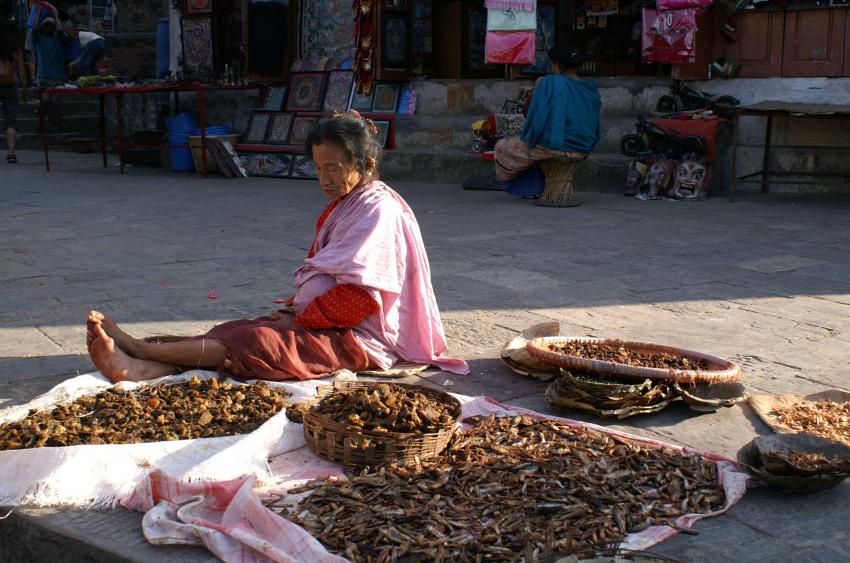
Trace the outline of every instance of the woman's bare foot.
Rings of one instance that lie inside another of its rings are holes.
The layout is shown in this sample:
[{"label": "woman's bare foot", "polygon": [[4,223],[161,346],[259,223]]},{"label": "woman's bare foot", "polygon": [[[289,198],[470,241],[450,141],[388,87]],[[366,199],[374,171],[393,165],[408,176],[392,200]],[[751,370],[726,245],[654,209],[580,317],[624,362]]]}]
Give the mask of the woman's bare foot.
[{"label": "woman's bare foot", "polygon": [[90,310],[88,317],[88,324],[96,323],[101,325],[108,336],[112,338],[121,350],[134,358],[140,358],[139,349],[139,340],[121,330],[113,319],[95,310]]},{"label": "woman's bare foot", "polygon": [[175,373],[180,371],[173,366],[156,362],[136,359],[129,356],[117,346],[115,340],[106,333],[99,319],[90,317],[88,324],[87,339],[88,351],[93,362],[104,375],[114,382],[123,381],[141,381]]}]

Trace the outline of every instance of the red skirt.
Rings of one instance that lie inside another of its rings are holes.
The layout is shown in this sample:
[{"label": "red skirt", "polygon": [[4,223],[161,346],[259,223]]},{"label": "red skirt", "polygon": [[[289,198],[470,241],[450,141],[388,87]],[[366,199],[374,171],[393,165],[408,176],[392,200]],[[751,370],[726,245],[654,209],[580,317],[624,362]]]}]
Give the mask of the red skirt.
[{"label": "red skirt", "polygon": [[375,367],[351,329],[335,329],[309,330],[286,321],[276,321],[267,316],[251,320],[236,320],[217,325],[201,338],[215,339],[227,348],[227,355],[218,369],[219,373],[239,379],[261,379],[277,381],[296,379],[302,380],[322,377],[337,370],[346,369],[356,372]]}]

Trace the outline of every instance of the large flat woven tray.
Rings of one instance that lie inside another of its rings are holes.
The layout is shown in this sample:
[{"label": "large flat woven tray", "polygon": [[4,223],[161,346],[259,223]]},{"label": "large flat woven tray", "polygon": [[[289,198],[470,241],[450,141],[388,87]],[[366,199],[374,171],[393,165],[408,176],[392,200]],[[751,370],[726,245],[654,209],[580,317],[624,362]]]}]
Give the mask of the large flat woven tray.
[{"label": "large flat woven tray", "polygon": [[[607,375],[674,381],[681,384],[716,383],[740,380],[741,370],[737,365],[721,358],[699,352],[679,348],[648,343],[586,337],[555,336],[535,338],[528,342],[527,347],[530,354],[540,360],[563,368]],[[553,345],[562,345],[570,342],[603,345],[616,348],[622,346],[635,352],[662,354],[697,360],[705,360],[708,364],[708,369],[681,370],[682,369],[638,367],[615,362],[584,358],[556,352],[548,348]]]}]

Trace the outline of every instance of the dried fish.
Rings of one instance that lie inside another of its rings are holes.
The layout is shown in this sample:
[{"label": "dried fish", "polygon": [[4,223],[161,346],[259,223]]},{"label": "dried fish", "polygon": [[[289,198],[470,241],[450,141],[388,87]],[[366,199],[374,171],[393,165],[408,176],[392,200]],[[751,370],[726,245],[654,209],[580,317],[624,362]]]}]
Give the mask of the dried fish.
[{"label": "dried fish", "polygon": [[722,507],[726,499],[713,462],[677,451],[649,447],[590,429],[572,427],[550,420],[536,420],[521,416],[491,417],[465,419],[473,428],[456,435],[443,455],[415,466],[391,466],[369,469],[346,480],[327,478],[312,482],[312,493],[290,511],[281,507],[282,514],[305,528],[329,549],[355,561],[442,560],[451,561],[538,560],[542,554],[615,544],[627,534],[672,521],[683,513],[709,513]]},{"label": "dried fish", "polygon": [[792,406],[776,410],[771,413],[777,416],[780,423],[795,431],[817,435],[827,439],[839,441],[850,444],[850,402],[842,402],[823,401],[817,402],[803,401]]},{"label": "dried fish", "polygon": [[641,352],[621,346],[616,347],[603,344],[574,342],[550,344],[549,349],[554,352],[582,358],[614,362],[631,366],[655,368],[669,368],[685,370],[706,369],[710,367],[705,359],[671,355],[667,354]]},{"label": "dried fish", "polygon": [[290,394],[262,383],[247,385],[234,385],[220,382],[216,379],[201,380],[194,376],[184,383],[141,386],[131,392],[120,388],[107,389],[94,396],[80,397],[68,405],[59,406],[47,411],[32,410],[24,419],[0,425],[0,450],[6,450],[91,444],[121,444],[225,436],[251,432],[273,416],[285,406],[285,400]]},{"label": "dried fish", "polygon": [[378,384],[380,385],[338,389],[320,400],[312,410],[337,422],[375,432],[432,433],[451,426],[459,413],[455,412],[456,406],[433,400],[421,392],[392,384]]}]

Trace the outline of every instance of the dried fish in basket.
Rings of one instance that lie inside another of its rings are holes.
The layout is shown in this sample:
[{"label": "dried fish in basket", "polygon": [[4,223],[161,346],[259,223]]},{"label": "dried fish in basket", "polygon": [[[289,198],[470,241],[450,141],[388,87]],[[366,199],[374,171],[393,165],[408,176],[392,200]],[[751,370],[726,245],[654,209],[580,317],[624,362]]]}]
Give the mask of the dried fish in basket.
[{"label": "dried fish in basket", "polygon": [[739,451],[738,458],[754,475],[771,486],[775,486],[789,492],[811,493],[835,486],[850,476],[850,446],[809,434],[779,434],[756,438]]},{"label": "dried fish in basket", "polygon": [[167,384],[144,385],[130,391],[117,387],[105,390],[94,396],[83,396],[66,405],[60,405],[49,411],[31,411],[24,419],[0,425],[0,450],[23,449],[42,447],[56,447],[86,444],[120,444],[177,440],[235,435],[253,431],[283,408],[289,393],[262,383],[247,385],[236,385],[220,382],[215,378],[203,380],[193,376],[188,382]]},{"label": "dried fish in basket", "polygon": [[641,531],[651,526],[669,524],[682,514],[707,514],[724,507],[726,499],[714,462],[679,451],[650,447],[595,430],[521,416],[467,418],[472,428],[455,434],[449,447],[439,457],[406,467],[391,465],[353,475],[349,479],[323,478],[289,491],[293,493],[312,491],[295,508],[282,514],[306,529],[329,549],[354,561],[545,561],[545,554],[572,553],[582,549],[619,543],[627,534]]},{"label": "dried fish in basket", "polygon": [[603,377],[586,374],[562,371],[562,376],[550,384],[545,393],[546,402],[555,407],[587,411],[602,417],[616,417],[621,419],[636,415],[657,412],[663,409],[676,398],[676,393],[668,383],[647,379],[643,381]]},{"label": "dried fish in basket", "polygon": [[349,466],[375,466],[387,463],[409,464],[436,456],[445,448],[454,432],[461,409],[460,403],[448,393],[423,386],[393,383],[355,382],[337,382],[332,386],[319,387],[318,392],[321,400],[304,414],[304,432],[308,446],[318,455],[334,462]]},{"label": "dried fish in basket", "polygon": [[671,381],[679,383],[718,383],[728,381],[739,381],[741,368],[726,360],[699,352],[655,344],[608,339],[581,337],[535,337],[527,343],[527,350],[537,359],[563,368],[608,375]]},{"label": "dried fish in basket", "polygon": [[712,412],[721,407],[729,407],[739,402],[747,400],[748,392],[745,386],[739,382],[722,382],[713,384],[705,383],[694,385],[681,385],[674,383],[673,388],[692,410],[703,412]]}]

